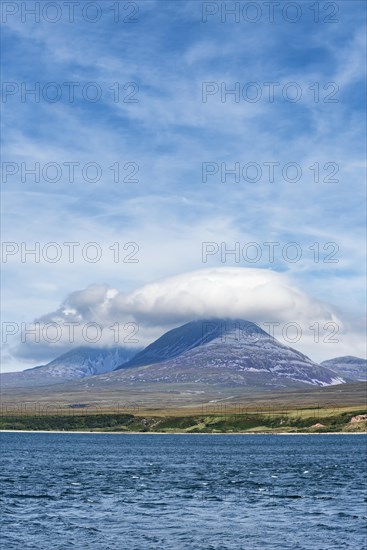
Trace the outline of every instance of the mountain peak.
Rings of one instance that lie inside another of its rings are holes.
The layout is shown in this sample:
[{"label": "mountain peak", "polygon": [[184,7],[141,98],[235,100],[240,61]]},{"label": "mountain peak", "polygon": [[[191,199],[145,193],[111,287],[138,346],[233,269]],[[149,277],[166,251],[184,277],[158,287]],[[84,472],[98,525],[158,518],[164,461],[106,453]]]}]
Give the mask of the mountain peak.
[{"label": "mountain peak", "polygon": [[322,362],[321,365],[336,373],[336,374],[345,378],[348,382],[363,381],[367,380],[367,360],[358,357],[352,356],[343,356],[330,359]]},{"label": "mountain peak", "polygon": [[223,343],[237,341],[253,341],[262,338],[271,338],[268,334],[254,323],[243,319],[215,318],[208,318],[189,322],[179,327],[170,330],[144,349],[129,361],[119,366],[116,370],[156,363],[169,359],[174,358],[190,350],[215,340],[220,339]]},{"label": "mountain peak", "polygon": [[216,387],[234,387],[245,386],[264,390],[315,385],[320,386],[344,383],[344,379],[325,367],[318,365],[298,351],[279,342],[254,323],[243,319],[210,318],[187,323],[166,333],[125,364],[120,366],[113,375],[106,378],[106,383],[123,383],[127,385],[156,384],[198,384]]}]

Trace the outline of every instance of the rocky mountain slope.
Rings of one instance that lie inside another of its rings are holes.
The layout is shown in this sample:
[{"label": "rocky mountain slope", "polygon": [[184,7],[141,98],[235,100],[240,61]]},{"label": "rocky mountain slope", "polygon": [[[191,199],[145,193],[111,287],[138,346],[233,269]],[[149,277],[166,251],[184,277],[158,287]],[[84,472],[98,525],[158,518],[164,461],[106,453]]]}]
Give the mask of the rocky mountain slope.
[{"label": "rocky mountain slope", "polygon": [[271,390],[343,384],[346,380],[344,372],[332,369],[327,364],[319,365],[300,352],[279,342],[255,324],[244,320],[208,319],[189,323],[169,331],[141,351],[123,348],[102,349],[90,348],[78,348],[62,355],[46,365],[21,372],[1,375],[1,384],[3,388],[57,385],[64,383],[66,393],[78,388],[82,391],[121,391],[131,387],[151,389],[160,386],[185,388],[190,386],[190,390],[206,391],[210,388],[245,388],[257,390]]},{"label": "rocky mountain slope", "polygon": [[367,381],[367,360],[360,358],[352,356],[343,356],[324,361],[320,364],[336,373],[339,376],[343,377],[346,381],[350,382],[363,381]]},{"label": "rocky mountain slope", "polygon": [[314,363],[311,359],[294,349],[283,345],[260,328],[245,320],[232,321],[224,319],[196,321],[186,324],[165,334],[113,373],[99,377],[100,383],[118,383],[126,385],[144,384],[196,383],[212,385],[241,386],[268,389],[310,386],[324,386],[345,383],[344,378],[325,367]]},{"label": "rocky mountain slope", "polygon": [[0,375],[0,383],[2,388],[10,387],[46,385],[60,383],[69,380],[73,380],[82,378],[89,376],[102,374],[113,370],[119,365],[127,361],[135,354],[137,350],[126,348],[105,348],[79,347],[63,354],[52,361],[45,365],[34,367],[21,372],[9,373],[4,373]]},{"label": "rocky mountain slope", "polygon": [[[226,322],[222,320],[204,320],[190,322],[167,332],[151,344],[138,353],[129,361],[119,366],[118,369],[142,366],[156,363],[179,356],[189,350],[209,342],[215,338],[221,337],[225,332]],[[245,330],[249,333],[260,330],[257,326],[252,323],[237,320],[231,322],[233,326],[237,326],[238,330]]]}]

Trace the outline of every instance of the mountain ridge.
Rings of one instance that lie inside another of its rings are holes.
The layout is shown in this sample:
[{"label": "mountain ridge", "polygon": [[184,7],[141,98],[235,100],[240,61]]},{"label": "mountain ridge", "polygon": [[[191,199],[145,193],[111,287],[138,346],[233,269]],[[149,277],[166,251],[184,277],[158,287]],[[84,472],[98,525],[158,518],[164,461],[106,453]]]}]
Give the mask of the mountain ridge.
[{"label": "mountain ridge", "polygon": [[116,368],[117,370],[157,363],[165,359],[176,357],[189,350],[209,342],[216,338],[225,336],[226,330],[226,324],[230,323],[232,327],[235,326],[240,336],[240,333],[272,337],[255,324],[255,323],[240,319],[232,319],[227,318],[217,319],[210,318],[201,320],[192,321],[168,331],[141,351],[135,355],[132,359]]},{"label": "mountain ridge", "polygon": [[80,346],[67,351],[46,364],[33,367],[20,372],[8,373],[1,373],[0,378],[2,387],[28,385],[40,385],[57,384],[69,380],[74,380],[90,376],[99,375],[111,371],[123,361],[129,360],[137,351],[133,349],[124,347],[102,348],[96,348],[85,346]]},{"label": "mountain ridge", "polygon": [[340,376],[343,376],[348,382],[367,381],[367,360],[365,359],[354,356],[341,356],[324,361],[319,364],[331,370]]},{"label": "mountain ridge", "polygon": [[327,368],[317,364],[300,352],[279,342],[254,323],[240,319],[233,320],[225,319],[206,319],[188,323],[166,333],[125,364],[118,367],[115,371],[99,378],[106,383],[114,381],[127,384],[186,383],[202,383],[206,384],[273,388],[312,385],[329,385],[345,383],[343,378]]},{"label": "mountain ridge", "polygon": [[[93,388],[107,389],[116,385],[116,389],[134,386],[143,387],[155,387],[159,384],[197,385],[210,387],[244,387],[268,390],[341,384],[349,381],[340,371],[329,368],[330,360],[319,365],[299,351],[278,341],[253,322],[240,319],[221,318],[217,319],[210,318],[189,322],[168,331],[143,349],[78,347],[58,357],[46,365],[34,367],[20,373],[8,373],[1,376],[2,386],[9,387],[59,384],[64,382],[79,384],[84,378],[86,390]],[[348,357],[339,359],[353,361],[361,359]]]}]

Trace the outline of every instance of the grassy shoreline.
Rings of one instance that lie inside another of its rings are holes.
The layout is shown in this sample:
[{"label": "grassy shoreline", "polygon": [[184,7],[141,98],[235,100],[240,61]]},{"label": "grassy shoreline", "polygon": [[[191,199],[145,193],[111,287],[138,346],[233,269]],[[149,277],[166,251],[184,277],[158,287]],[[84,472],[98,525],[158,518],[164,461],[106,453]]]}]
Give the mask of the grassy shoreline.
[{"label": "grassy shoreline", "polygon": [[108,413],[88,415],[5,415],[0,417],[0,431],[76,433],[151,433],[232,434],[241,433],[245,434],[268,433],[272,434],[325,433],[365,433],[367,429],[367,419],[362,416],[366,414],[366,409],[357,409],[341,412],[330,411],[315,415],[312,411],[303,411],[303,414],[267,414],[261,413],[201,415],[163,415],[146,416],[141,413],[137,415],[125,413]]},{"label": "grassy shoreline", "polygon": [[304,435],[367,435],[367,431],[355,431],[345,432],[341,431],[327,432],[301,432],[303,431],[295,432],[253,432],[249,431],[245,432],[178,432],[144,432],[122,431],[101,431],[87,430],[83,431],[69,430],[6,430],[0,429],[0,433],[27,433],[58,434],[78,434],[93,435],[97,434],[104,435],[215,435],[219,436],[222,435],[285,435],[289,436]]}]

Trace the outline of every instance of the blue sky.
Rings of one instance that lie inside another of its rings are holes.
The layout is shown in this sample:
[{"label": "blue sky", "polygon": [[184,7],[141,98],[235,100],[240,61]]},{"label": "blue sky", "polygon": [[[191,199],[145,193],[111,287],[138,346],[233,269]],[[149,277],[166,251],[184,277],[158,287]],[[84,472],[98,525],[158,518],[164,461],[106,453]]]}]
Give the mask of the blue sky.
[{"label": "blue sky", "polygon": [[[193,271],[229,267],[271,269],[285,275],[293,285],[317,301],[326,302],[346,327],[344,343],[332,350],[305,344],[305,350],[314,358],[364,353],[361,328],[364,314],[365,138],[365,3],[357,0],[336,1],[338,22],[324,23],[326,2],[320,2],[320,22],[315,22],[308,0],[299,3],[303,15],[294,23],[285,20],[281,11],[289,2],[281,2],[272,24],[262,1],[260,21],[221,22],[221,3],[214,3],[219,12],[202,22],[203,1],[148,0],[134,3],[139,9],[136,23],[114,22],[109,2],[99,2],[101,20],[93,24],[85,20],[80,9],[75,8],[75,22],[69,22],[65,8],[59,22],[21,20],[20,13],[8,16],[3,28],[3,81],[31,87],[38,83],[42,91],[52,81],[62,88],[62,98],[54,102],[28,96],[24,103],[19,92],[7,96],[3,105],[3,162],[31,165],[55,163],[65,168],[58,182],[35,181],[29,175],[23,183],[19,173],[2,181],[3,241],[26,244],[31,248],[33,243],[97,242],[103,251],[101,262],[87,263],[79,254],[72,265],[65,253],[57,263],[21,261],[20,254],[13,254],[3,266],[3,322],[27,323],[56,311],[70,294],[93,285],[106,285],[128,294],[148,284]],[[264,253],[256,264],[229,256],[222,263],[220,253],[202,261],[202,242],[234,244],[258,243]],[[257,163],[264,172],[259,182],[222,180],[219,173],[202,182],[202,166],[206,162],[230,166]],[[261,100],[254,102],[228,97],[222,102],[220,92],[202,101],[204,82],[224,83],[229,89],[255,82],[262,92]],[[9,368],[15,369],[55,353],[55,347],[49,346],[39,354],[34,346],[19,353],[5,346]],[[98,163],[103,173],[99,182],[83,181],[79,167],[74,183],[69,181],[65,162]],[[263,243],[279,242],[281,247],[295,241],[302,251],[302,259],[292,264],[277,253],[270,264]],[[114,262],[109,247],[114,243],[136,242],[139,246],[138,263]],[[138,182],[115,182],[110,166],[118,162],[122,169],[127,162],[139,167]],[[333,249],[321,250],[325,243],[336,243],[338,263],[315,262],[309,246],[320,242],[321,259]],[[302,176],[298,182],[285,181],[280,170],[290,162],[302,168]],[[80,91],[89,81],[97,84],[103,95],[98,102],[87,101]],[[288,83],[296,83],[303,95],[297,103],[286,100],[281,92]],[[327,162],[338,166],[337,183],[324,182]],[[265,163],[276,162],[280,168],[274,182],[267,181]],[[268,102],[265,82],[278,82],[273,102]],[[65,82],[75,82],[75,102],[69,102]],[[321,181],[316,182],[309,167],[319,162]],[[132,104],[120,99],[138,87]],[[112,89],[119,82],[120,101],[114,101]],[[314,99],[315,84],[319,85],[320,101]],[[304,312],[293,312],[295,322]],[[120,2],[123,15],[126,11],[126,2]],[[156,331],[157,336],[163,325],[157,322]],[[337,102],[324,102],[329,96]]]}]

